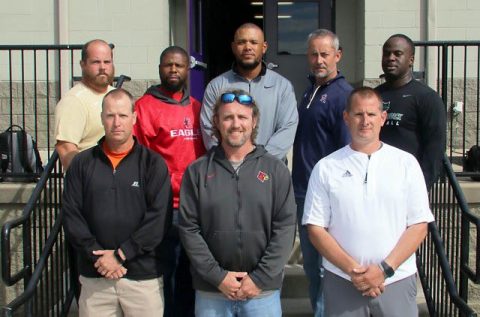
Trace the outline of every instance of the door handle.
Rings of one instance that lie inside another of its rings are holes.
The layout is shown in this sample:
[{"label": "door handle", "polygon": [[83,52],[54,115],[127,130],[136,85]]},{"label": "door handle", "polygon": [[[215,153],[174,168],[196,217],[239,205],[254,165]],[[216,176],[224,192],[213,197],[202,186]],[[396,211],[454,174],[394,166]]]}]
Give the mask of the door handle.
[{"label": "door handle", "polygon": [[199,67],[205,70],[208,68],[208,64],[201,61],[195,60],[197,59],[193,56],[190,56],[190,69],[194,69],[195,67]]},{"label": "door handle", "polygon": [[278,68],[279,66],[280,65],[270,62],[267,64],[267,68],[271,70],[275,68]]}]

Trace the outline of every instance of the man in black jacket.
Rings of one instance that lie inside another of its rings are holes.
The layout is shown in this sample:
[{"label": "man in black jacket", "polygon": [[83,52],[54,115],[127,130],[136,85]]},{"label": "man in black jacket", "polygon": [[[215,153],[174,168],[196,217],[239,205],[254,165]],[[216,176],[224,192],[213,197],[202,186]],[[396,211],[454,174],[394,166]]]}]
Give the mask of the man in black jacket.
[{"label": "man in black jacket", "polygon": [[74,157],[67,173],[63,202],[64,224],[67,236],[78,254],[77,260],[82,288],[79,301],[80,316],[99,316],[114,315],[135,316],[161,316],[163,312],[163,285],[162,274],[165,269],[165,259],[159,255],[159,245],[171,223],[171,206],[172,196],[169,176],[166,164],[160,155],[138,144],[132,135],[132,129],[136,119],[133,109],[133,98],[126,90],[118,89],[108,93],[103,100],[101,117],[106,136],[100,140],[97,146],[82,152]]},{"label": "man in black jacket", "polygon": [[281,316],[280,293],[284,269],[293,245],[295,230],[296,210],[290,174],[284,163],[266,152],[263,147],[254,143],[258,125],[258,109],[250,95],[242,90],[224,92],[213,108],[214,131],[221,145],[212,148],[208,153],[190,165],[184,175],[180,193],[180,214],[179,229],[180,237],[191,263],[193,283],[196,293],[195,316],[232,316],[236,311],[235,316]]},{"label": "man in black jacket", "polygon": [[434,90],[413,78],[412,67],[414,62],[415,48],[411,39],[404,34],[394,34],[383,44],[382,65],[386,82],[375,88],[381,95],[388,117],[381,131],[380,137],[381,141],[399,148],[414,155],[420,164],[428,189],[435,183],[439,175],[446,144],[446,111],[442,100]]}]

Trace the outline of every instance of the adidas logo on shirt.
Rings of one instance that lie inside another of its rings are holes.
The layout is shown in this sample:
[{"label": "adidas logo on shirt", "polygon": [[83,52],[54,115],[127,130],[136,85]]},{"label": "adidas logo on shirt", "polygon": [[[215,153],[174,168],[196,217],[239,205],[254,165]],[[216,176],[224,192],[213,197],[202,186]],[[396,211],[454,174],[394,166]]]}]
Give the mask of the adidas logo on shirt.
[{"label": "adidas logo on shirt", "polygon": [[352,175],[347,169],[346,172],[341,176],[344,177],[351,177]]},{"label": "adidas logo on shirt", "polygon": [[138,181],[134,181],[131,186],[132,187],[140,187],[139,184],[139,182]]}]

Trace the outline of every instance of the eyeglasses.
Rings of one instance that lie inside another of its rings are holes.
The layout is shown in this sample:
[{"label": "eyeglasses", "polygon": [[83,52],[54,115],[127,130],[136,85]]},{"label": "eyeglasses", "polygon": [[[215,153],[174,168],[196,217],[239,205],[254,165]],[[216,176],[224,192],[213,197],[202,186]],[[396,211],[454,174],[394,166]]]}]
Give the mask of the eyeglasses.
[{"label": "eyeglasses", "polygon": [[245,105],[252,105],[253,103],[253,99],[250,95],[244,94],[227,93],[223,93],[221,96],[221,102],[224,103],[231,103],[235,101],[233,100],[237,100],[240,104]]}]

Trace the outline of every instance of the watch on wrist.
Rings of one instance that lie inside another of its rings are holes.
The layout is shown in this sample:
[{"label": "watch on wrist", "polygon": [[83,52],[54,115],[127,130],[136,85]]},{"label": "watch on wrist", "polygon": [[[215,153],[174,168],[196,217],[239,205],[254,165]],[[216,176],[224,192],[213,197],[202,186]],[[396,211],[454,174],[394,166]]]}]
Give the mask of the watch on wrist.
[{"label": "watch on wrist", "polygon": [[118,249],[116,249],[113,254],[115,258],[121,266],[122,265],[126,262],[125,261],[120,255]]},{"label": "watch on wrist", "polygon": [[381,261],[380,265],[384,274],[385,278],[388,278],[393,276],[395,272],[391,266],[387,263],[385,261]]}]

